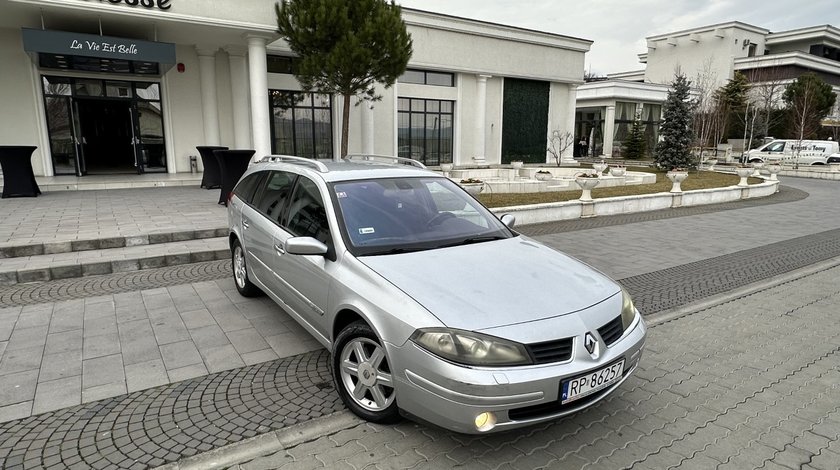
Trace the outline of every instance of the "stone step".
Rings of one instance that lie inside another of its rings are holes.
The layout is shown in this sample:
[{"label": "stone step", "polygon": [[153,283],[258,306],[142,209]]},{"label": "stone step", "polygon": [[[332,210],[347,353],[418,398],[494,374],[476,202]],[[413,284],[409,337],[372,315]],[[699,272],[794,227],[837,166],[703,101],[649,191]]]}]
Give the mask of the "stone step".
[{"label": "stone step", "polygon": [[230,231],[226,226],[217,228],[160,233],[153,233],[129,236],[108,237],[104,238],[41,243],[21,244],[7,244],[0,247],[0,259],[7,258],[27,257],[117,248],[163,244],[167,243],[219,237],[226,237]]},{"label": "stone step", "polygon": [[211,238],[201,238],[113,248],[14,257],[0,260],[0,285],[11,285],[19,283],[35,282],[149,269],[207,261],[226,259],[230,257],[228,239],[225,235]]}]

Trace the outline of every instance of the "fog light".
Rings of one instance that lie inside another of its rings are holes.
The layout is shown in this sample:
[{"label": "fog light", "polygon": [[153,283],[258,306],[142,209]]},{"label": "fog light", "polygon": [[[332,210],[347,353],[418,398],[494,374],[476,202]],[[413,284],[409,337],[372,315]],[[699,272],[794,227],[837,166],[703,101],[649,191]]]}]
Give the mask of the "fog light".
[{"label": "fog light", "polygon": [[495,426],[497,421],[494,413],[490,412],[483,412],[476,416],[475,420],[475,424],[477,431],[484,432],[492,430]]}]

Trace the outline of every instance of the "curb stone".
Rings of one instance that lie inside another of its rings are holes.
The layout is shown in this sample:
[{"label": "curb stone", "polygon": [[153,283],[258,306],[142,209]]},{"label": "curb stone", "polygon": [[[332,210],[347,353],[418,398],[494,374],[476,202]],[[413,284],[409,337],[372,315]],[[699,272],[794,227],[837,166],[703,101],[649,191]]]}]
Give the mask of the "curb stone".
[{"label": "curb stone", "polygon": [[243,441],[225,446],[212,451],[186,458],[176,462],[157,467],[158,470],[205,470],[227,468],[245,461],[293,447],[312,440],[363,424],[364,422],[348,411],[340,411],[286,428],[257,436]]}]

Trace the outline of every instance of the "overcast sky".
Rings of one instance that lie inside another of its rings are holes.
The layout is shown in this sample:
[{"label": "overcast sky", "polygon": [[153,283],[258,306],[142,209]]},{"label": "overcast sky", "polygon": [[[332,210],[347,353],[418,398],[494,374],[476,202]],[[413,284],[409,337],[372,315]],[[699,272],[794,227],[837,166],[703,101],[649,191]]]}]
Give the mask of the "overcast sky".
[{"label": "overcast sky", "polygon": [[646,52],[645,37],[702,26],[733,21],[739,21],[774,31],[779,31],[826,24],[839,18],[837,0],[767,0],[759,1],[715,0],[593,0],[588,2],[561,0],[396,0],[402,6],[418,9],[578,37],[595,41],[586,57],[586,68],[599,76],[608,73],[644,69],[636,54]]}]

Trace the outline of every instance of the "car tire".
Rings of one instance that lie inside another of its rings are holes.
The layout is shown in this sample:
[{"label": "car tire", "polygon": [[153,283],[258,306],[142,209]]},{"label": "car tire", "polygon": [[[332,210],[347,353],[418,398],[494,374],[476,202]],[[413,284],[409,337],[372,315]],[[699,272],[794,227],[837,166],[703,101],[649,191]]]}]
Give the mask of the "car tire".
[{"label": "car tire", "polygon": [[333,373],[339,395],[345,404],[354,414],[368,421],[383,424],[395,423],[400,420],[393,375],[385,349],[370,326],[362,321],[357,321],[345,327],[338,335],[334,343],[333,358]]},{"label": "car tire", "polygon": [[231,248],[232,262],[232,266],[234,277],[234,283],[240,295],[244,297],[254,297],[262,295],[262,291],[250,281],[248,276],[245,256],[245,252],[238,239],[234,240]]}]

